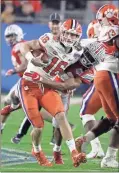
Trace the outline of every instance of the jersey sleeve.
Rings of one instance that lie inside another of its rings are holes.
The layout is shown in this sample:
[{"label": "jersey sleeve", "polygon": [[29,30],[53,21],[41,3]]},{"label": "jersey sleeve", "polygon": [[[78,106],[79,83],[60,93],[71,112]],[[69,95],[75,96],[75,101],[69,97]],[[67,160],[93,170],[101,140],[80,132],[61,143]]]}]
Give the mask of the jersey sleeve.
[{"label": "jersey sleeve", "polygon": [[44,49],[46,53],[48,51],[45,49],[51,45],[52,34],[51,33],[47,33],[43,35],[39,38],[39,41],[40,45],[43,49],[43,51]]},{"label": "jersey sleeve", "polygon": [[[27,61],[21,54],[19,50],[19,45],[17,45],[14,47],[13,48],[11,52],[11,60],[13,65],[15,69],[22,69],[26,67],[27,67]],[[16,73],[21,77],[22,76],[23,72],[18,72],[20,73]]]},{"label": "jersey sleeve", "polygon": [[19,50],[19,46],[17,45],[15,46],[14,46],[11,52],[11,60],[14,67],[18,67],[21,63],[21,60],[19,54],[20,54]]},{"label": "jersey sleeve", "polygon": [[94,38],[91,39],[82,39],[81,41],[81,45],[82,47],[86,47],[87,45],[96,41],[98,40]]}]

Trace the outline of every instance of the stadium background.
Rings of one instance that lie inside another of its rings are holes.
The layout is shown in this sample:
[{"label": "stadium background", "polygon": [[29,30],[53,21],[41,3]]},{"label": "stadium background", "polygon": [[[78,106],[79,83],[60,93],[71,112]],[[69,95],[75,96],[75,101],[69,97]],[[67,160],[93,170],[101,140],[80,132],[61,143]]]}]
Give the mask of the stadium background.
[{"label": "stadium background", "polygon": [[[86,32],[87,26],[91,20],[95,18],[96,10],[104,4],[109,3],[113,3],[118,5],[118,1],[112,1],[114,0],[106,1],[98,1],[76,0],[58,1],[54,0],[50,1],[51,0],[42,0],[44,1],[37,0],[33,1],[29,0],[23,1],[25,0],[14,0],[8,1],[2,0],[2,5],[1,7],[2,13],[1,17],[2,21],[1,27],[2,27],[1,39],[2,47],[1,53],[2,68],[1,72],[2,80],[2,86],[1,84],[2,93],[7,93],[10,89],[16,82],[19,79],[17,75],[14,75],[9,77],[5,77],[5,72],[9,69],[13,67],[11,61],[11,48],[6,45],[4,38],[4,31],[7,25],[14,23],[18,24],[23,30],[25,34],[25,40],[37,39],[41,35],[49,31],[48,25],[47,24],[49,19],[49,15],[54,12],[60,13],[62,21],[67,18],[73,17],[74,18],[78,18],[83,28],[83,34],[82,38],[86,38]],[[13,153],[12,150],[15,150],[15,152],[21,151],[30,153],[31,149],[31,142],[30,131],[24,138],[19,145],[13,144],[10,141],[12,137],[16,134],[20,124],[23,120],[24,114],[22,110],[19,110],[12,113],[3,132],[2,139],[2,161],[3,167],[1,168],[1,172],[21,172],[19,171],[26,172],[47,172],[52,171],[50,172],[59,171],[70,171],[68,172],[75,171],[94,172],[98,171],[99,172],[118,172],[119,170],[115,169],[101,169],[100,164],[101,160],[99,159],[90,160],[85,166],[85,164],[76,169],[72,167],[71,159],[69,159],[69,152],[64,142],[63,141],[62,149],[64,156],[65,165],[63,165],[60,167],[56,165],[52,168],[42,168],[36,163],[28,163],[26,155],[22,160],[23,164],[17,164],[18,160],[18,154]],[[84,129],[81,122],[79,118],[79,97],[77,102],[76,100],[76,105],[71,105],[68,114],[70,122],[76,125],[77,128],[74,132],[74,138],[84,133]],[[43,136],[42,145],[45,151],[48,156],[52,156],[52,146],[49,145],[52,133],[52,127],[50,123],[45,122],[45,126]],[[109,141],[109,134],[105,134],[100,137],[101,143],[105,152],[106,152]],[[85,91],[88,86],[81,86],[76,93],[77,96],[81,95]],[[101,109],[96,115],[96,119],[100,119],[104,113]],[[88,152],[91,150],[89,145]],[[7,149],[5,153],[3,148]],[[11,154],[11,158],[7,157]],[[23,163],[27,162],[27,164]],[[20,161],[21,163],[21,156]]]}]

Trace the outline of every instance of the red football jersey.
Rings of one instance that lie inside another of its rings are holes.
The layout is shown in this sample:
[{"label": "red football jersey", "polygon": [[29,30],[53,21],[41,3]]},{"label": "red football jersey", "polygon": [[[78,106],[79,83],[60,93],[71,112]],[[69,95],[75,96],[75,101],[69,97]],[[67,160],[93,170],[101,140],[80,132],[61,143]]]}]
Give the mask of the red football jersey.
[{"label": "red football jersey", "polygon": [[[11,60],[14,67],[17,68],[18,66],[18,68],[23,65],[27,67],[27,60],[21,55],[20,50],[20,44],[21,42],[25,42],[25,40],[21,40],[23,41],[19,42],[13,46],[12,50],[11,51]],[[22,77],[23,76],[23,72],[17,73],[18,75],[18,76]]]},{"label": "red football jersey", "polygon": [[83,83],[87,83],[88,84],[92,81],[94,77],[94,73],[93,69],[88,69],[87,71],[86,67],[84,67],[79,61],[77,62],[76,63],[69,66],[65,71],[65,74],[66,72],[67,76],[66,75],[62,75],[61,79],[62,78],[63,79],[64,77],[64,80],[70,78],[71,77],[75,77],[73,78],[79,77]]}]

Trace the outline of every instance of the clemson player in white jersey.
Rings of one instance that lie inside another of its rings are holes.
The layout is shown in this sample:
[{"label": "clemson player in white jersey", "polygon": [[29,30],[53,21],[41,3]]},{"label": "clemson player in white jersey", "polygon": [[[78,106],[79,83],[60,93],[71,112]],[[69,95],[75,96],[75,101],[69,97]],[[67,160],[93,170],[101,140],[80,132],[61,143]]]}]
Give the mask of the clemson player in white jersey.
[{"label": "clemson player in white jersey", "polygon": [[[48,25],[52,34],[55,36],[53,37],[58,37],[59,33],[60,25],[61,27],[61,22],[59,14],[55,13],[52,13],[49,18],[49,22]],[[15,135],[11,140],[13,143],[18,144],[20,142],[24,135],[26,135],[28,130],[29,129],[31,124],[30,123],[28,119],[26,118],[28,117],[25,117],[21,124],[17,134],[16,133],[16,137]],[[49,113],[46,111],[42,111],[42,113],[43,119],[51,123],[52,121],[52,117],[50,117]],[[55,140],[54,139],[54,135],[53,135],[50,143],[53,145]],[[53,134],[54,132],[54,126],[53,128]],[[64,99],[67,100],[67,99],[68,98]],[[67,104],[66,102],[65,104]]]},{"label": "clemson player in white jersey", "polygon": [[[59,127],[58,126],[54,118],[53,118],[52,122],[53,126],[53,136],[51,140],[51,144],[54,144],[53,151],[54,158],[55,164],[63,164],[63,161],[61,153],[61,149],[60,145],[61,147],[62,138],[61,134],[59,130],[60,129],[55,127]],[[58,37],[59,35],[60,28],[61,24],[60,17],[57,13],[54,13],[50,15],[49,26],[50,29],[52,34],[55,36],[53,37]],[[14,137],[12,138],[12,142],[16,143],[17,144],[19,143],[22,138],[27,132],[30,126],[30,123],[26,116],[20,126],[18,134]],[[65,110],[65,111],[67,115],[68,106],[69,108],[70,93],[63,93],[62,92],[61,97]],[[49,121],[47,122],[51,122],[50,119],[52,118],[48,117],[51,115],[48,112],[44,111],[42,111],[42,113],[43,119]],[[70,122],[71,127],[73,127],[73,126]],[[55,137],[54,135],[55,133]]]},{"label": "clemson player in white jersey", "polygon": [[[85,112],[91,112],[87,114],[89,115],[82,114],[84,113],[81,114],[81,117],[83,124],[87,131],[88,131],[93,127],[95,122],[95,118],[93,116],[101,107],[101,102],[97,93],[96,92],[96,91],[89,89],[84,95],[85,95],[83,101],[82,105],[83,105],[83,109],[82,108],[81,109],[82,113],[84,111],[82,110],[85,109]],[[66,73],[71,73],[73,74],[72,77],[81,77],[81,75],[84,76],[80,79],[84,78],[85,80],[82,82],[86,81],[85,76],[90,77],[90,73],[86,72],[82,73],[82,71],[84,71],[87,69],[83,67],[80,65],[81,64],[76,62],[75,64],[71,65],[70,69],[69,66],[66,71],[69,71]],[[88,156],[87,154],[87,158],[95,158],[97,154],[98,153],[98,157],[103,157],[104,155],[104,153],[101,147],[101,145],[98,139],[91,141],[93,151],[92,149],[92,151]],[[89,24],[88,30],[88,38],[97,38],[99,33],[100,32],[98,32],[100,23],[99,25],[97,22],[93,22],[93,25],[92,24]],[[54,89],[62,89],[58,86],[61,85],[63,85],[59,83],[57,84],[46,80],[41,82],[44,84],[50,85],[48,86],[50,87],[54,87]],[[95,23],[96,24],[96,28],[97,26],[98,30],[94,27],[93,29],[92,27]],[[84,39],[83,42],[83,43],[88,41]],[[92,33],[92,30],[94,30],[95,29],[96,31],[93,31],[93,35]],[[72,86],[74,86],[74,84],[72,81]],[[87,123],[89,123],[88,127],[87,129]],[[99,99],[99,103],[97,99],[97,97]],[[94,105],[96,99],[96,103],[94,107]],[[88,94],[88,99],[87,98],[87,92]],[[66,84],[64,83],[63,83],[64,86]],[[67,86],[70,87],[70,84]],[[90,87],[93,88],[94,88],[94,86]],[[89,96],[89,95],[91,95],[90,99]],[[85,103],[85,99],[86,97],[86,101]],[[88,101],[88,105],[87,103],[87,99]],[[90,27],[90,31],[89,29]],[[81,40],[80,42],[82,42]],[[77,72],[77,76],[76,74]],[[68,79],[67,77],[66,79]],[[77,80],[76,78],[75,80]],[[86,128],[85,126],[86,124]],[[69,81],[68,82],[69,84]],[[87,106],[84,106],[85,105]],[[98,152],[99,151],[99,154]]]},{"label": "clemson player in white jersey", "polygon": [[[61,132],[60,134],[59,128],[54,128],[58,125],[53,117],[53,129],[55,129],[55,131],[54,133],[56,137],[55,136],[56,144],[54,146],[53,150],[54,160],[56,164],[63,164],[63,162],[61,152],[61,147],[60,147],[62,139]],[[21,125],[18,132],[16,136],[11,139],[11,142],[18,144],[20,142],[24,135],[26,135],[31,124],[27,118],[28,117],[25,117],[21,124]],[[56,13],[54,13],[50,15],[49,27],[51,31],[51,33],[55,36],[53,37],[58,37],[59,33],[60,25],[61,27],[60,16]],[[1,112],[2,118],[2,122],[4,122],[4,125],[7,118],[10,114],[10,112],[11,112],[17,109],[11,109],[11,105],[9,105],[2,108]],[[61,98],[65,108],[66,113],[67,112],[69,105],[69,101],[70,93],[62,93],[61,96]],[[43,110],[42,113],[43,119],[51,123],[52,122],[52,118],[50,114],[46,111]],[[17,98],[17,103],[19,103],[19,99]],[[70,123],[70,124],[72,127],[74,126]],[[52,136],[52,140],[54,139]],[[18,96],[14,96],[16,97]],[[3,128],[2,129],[3,131]]]},{"label": "clemson player in white jersey", "polygon": [[[98,58],[102,61],[96,65],[95,66],[96,71],[95,75],[94,80],[95,87],[99,95],[101,102],[103,108],[107,116],[107,118],[105,118],[96,126],[89,131],[85,136],[81,138],[77,138],[76,141],[77,148],[82,146],[82,144],[88,143],[96,137],[112,129],[112,134],[109,147],[108,148],[106,155],[103,159],[101,163],[101,167],[111,167],[118,168],[119,163],[116,160],[116,156],[119,146],[119,86],[118,82],[119,68],[119,44],[118,40],[119,36],[119,22],[117,9],[115,6],[111,5],[104,5],[104,6],[100,8],[97,14],[97,19],[101,24],[102,25],[100,35],[98,38],[99,42],[95,43],[95,45],[91,44],[89,44],[88,48],[94,56],[99,56]],[[94,50],[94,55],[93,53]]]},{"label": "clemson player in white jersey", "polygon": [[[10,69],[6,72],[6,76],[10,76],[11,75],[16,74],[20,77],[22,77],[23,73],[25,70],[27,66],[27,60],[20,54],[19,47],[21,42],[25,42],[24,39],[24,34],[22,30],[18,25],[14,24],[8,26],[7,27],[4,34],[5,35],[5,39],[8,45],[12,48],[11,53],[11,60],[14,67],[14,69]],[[14,99],[15,102],[17,102],[17,98],[14,97],[14,93],[17,88],[17,82],[11,89],[7,96],[5,97],[4,104],[9,106],[4,107],[6,108],[4,109],[7,110],[9,112],[13,110],[18,108],[19,105],[16,106],[12,104],[12,99]],[[2,119],[1,131],[4,128],[6,119],[7,119],[7,116],[3,116]],[[12,105],[10,106],[11,103]]]},{"label": "clemson player in white jersey", "polygon": [[[32,134],[32,140],[33,148],[32,153],[36,158],[39,164],[45,166],[52,166],[52,163],[47,160],[41,148],[40,141],[42,130],[44,123],[41,115],[38,108],[40,106],[44,108],[56,119],[58,123],[63,137],[66,143],[70,150],[73,162],[74,167],[78,167],[81,162],[85,162],[85,153],[78,153],[75,147],[75,143],[73,137],[71,129],[65,116],[64,109],[61,99],[60,95],[55,91],[51,89],[46,88],[41,85],[35,84],[32,80],[33,75],[37,74],[37,73],[41,76],[45,77],[50,80],[54,80],[57,75],[62,73],[68,66],[78,61],[79,57],[75,55],[77,50],[72,49],[72,45],[80,38],[81,30],[80,24],[74,19],[69,19],[62,24],[61,28],[62,28],[59,39],[54,38],[52,34],[48,33],[40,37],[39,40],[35,40],[24,43],[21,44],[20,52],[24,55],[29,62],[26,70],[24,74],[22,79],[19,84],[19,93],[23,109],[33,126]],[[47,64],[41,63],[38,58],[36,59],[32,56],[31,50],[36,50],[40,49],[47,53],[49,59]],[[83,53],[81,51],[79,54]]]},{"label": "clemson player in white jersey", "polygon": [[[21,56],[21,55],[19,51],[19,45],[18,43],[22,41],[23,33],[22,29],[17,25],[11,25],[7,27],[5,31],[5,37],[6,41],[12,48],[12,53],[11,51],[12,57],[12,62],[14,66],[15,64],[15,68],[17,68],[17,72],[19,71],[18,75],[19,75],[21,78],[24,70],[25,72],[26,68],[26,64],[21,62],[23,61],[27,61],[22,55],[22,61],[21,60],[20,62]],[[17,95],[15,96],[14,92],[17,87],[17,83],[10,91],[6,98],[5,97],[5,102],[4,100],[6,106],[0,111],[2,116],[2,126],[1,131],[3,131],[5,124],[6,121],[11,112],[15,111],[17,107],[20,108],[19,104],[19,100]],[[56,13],[54,13],[50,15],[49,27],[52,33],[55,37],[58,36],[59,32],[59,29],[61,25],[60,16]],[[22,123],[16,136],[11,139],[12,142],[16,144],[18,144],[24,135],[26,135],[27,132],[31,124],[30,124],[29,120],[25,117]],[[51,123],[52,121],[52,117],[49,116],[48,112],[44,111],[42,112],[43,118],[43,119]],[[16,74],[16,69],[15,69],[11,69],[7,71],[6,76]],[[63,97],[63,101],[66,100],[68,100],[67,98],[65,99]],[[19,65],[19,69],[18,67]],[[11,97],[12,95],[12,99]]]}]

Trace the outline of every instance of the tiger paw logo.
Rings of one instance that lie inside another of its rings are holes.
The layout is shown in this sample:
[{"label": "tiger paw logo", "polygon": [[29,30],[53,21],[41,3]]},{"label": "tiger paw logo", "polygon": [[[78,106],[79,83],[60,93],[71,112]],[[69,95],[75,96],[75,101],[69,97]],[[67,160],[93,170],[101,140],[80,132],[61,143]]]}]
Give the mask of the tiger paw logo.
[{"label": "tiger paw logo", "polygon": [[109,18],[110,18],[114,16],[115,11],[112,9],[106,9],[108,10],[104,12],[106,13],[104,13],[108,19]]}]

